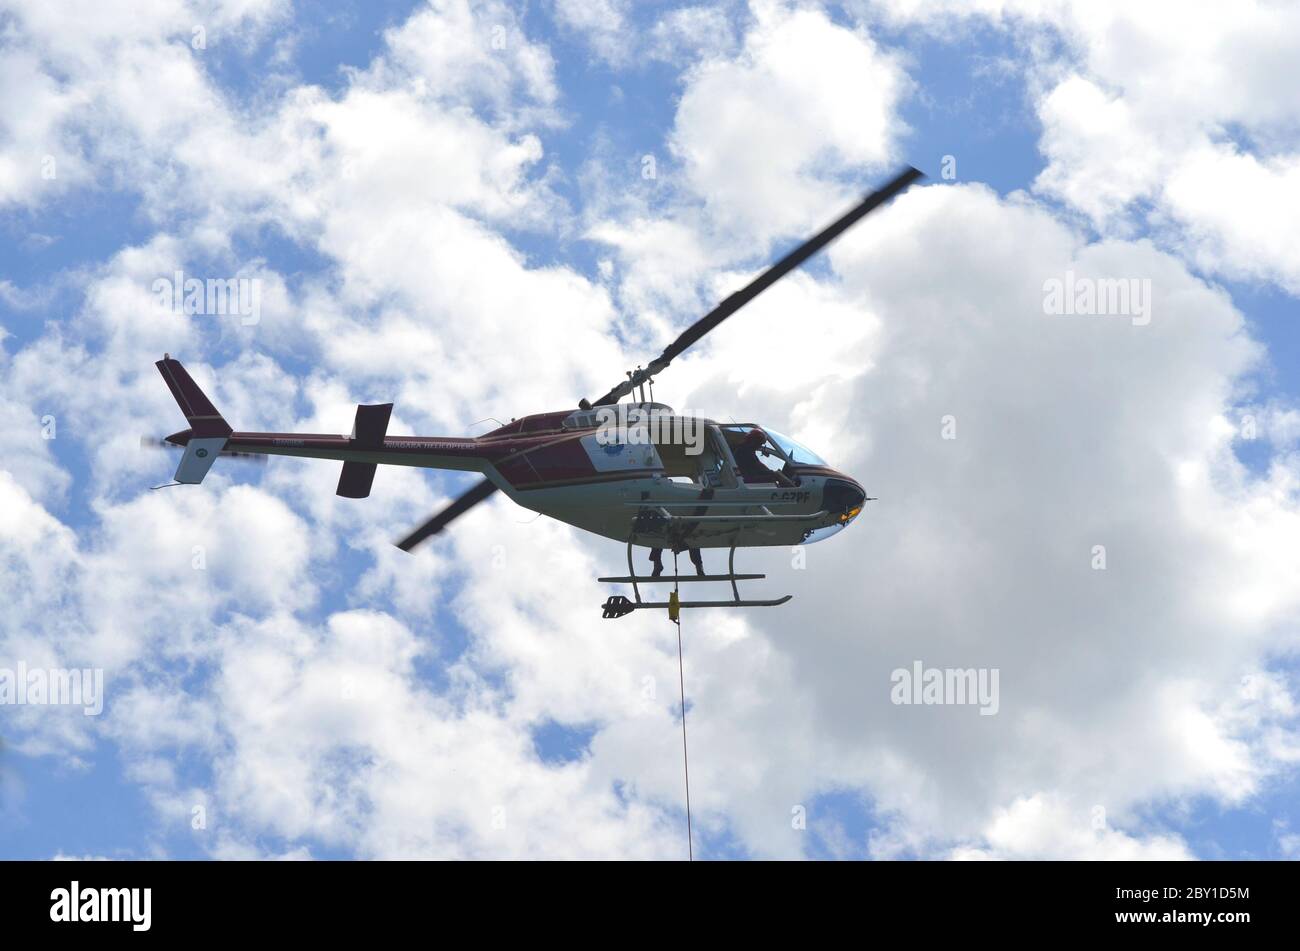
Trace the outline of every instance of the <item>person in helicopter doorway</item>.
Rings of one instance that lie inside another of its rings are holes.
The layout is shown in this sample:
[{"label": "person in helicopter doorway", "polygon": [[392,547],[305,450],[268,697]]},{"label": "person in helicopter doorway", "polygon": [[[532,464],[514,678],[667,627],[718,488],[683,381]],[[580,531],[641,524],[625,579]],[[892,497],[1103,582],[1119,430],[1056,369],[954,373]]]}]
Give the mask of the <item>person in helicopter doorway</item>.
[{"label": "person in helicopter doorway", "polygon": [[733,448],[733,454],[742,480],[746,483],[773,483],[788,487],[797,484],[782,472],[771,469],[759,459],[759,452],[769,455],[773,454],[764,448],[769,438],[762,429],[755,427],[745,434],[740,443]]},{"label": "person in helicopter doorway", "polygon": [[[650,552],[650,560],[653,567],[652,577],[658,577],[663,574],[662,554],[663,548],[652,548]],[[705,576],[700,549],[696,548],[688,548],[690,558],[695,567],[698,576]]]}]

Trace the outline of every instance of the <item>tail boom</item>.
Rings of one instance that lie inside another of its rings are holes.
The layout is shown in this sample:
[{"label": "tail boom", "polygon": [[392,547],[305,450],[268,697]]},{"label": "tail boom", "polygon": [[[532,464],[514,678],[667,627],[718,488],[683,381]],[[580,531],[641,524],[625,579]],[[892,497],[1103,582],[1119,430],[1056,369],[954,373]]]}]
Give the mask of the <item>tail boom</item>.
[{"label": "tail boom", "polygon": [[223,452],[325,459],[343,462],[336,494],[354,498],[367,497],[377,465],[397,465],[483,473],[501,488],[501,476],[496,472],[494,463],[515,452],[501,443],[472,437],[391,437],[386,434],[393,404],[358,405],[352,435],[251,432],[235,432],[179,362],[168,355],[155,363],[191,427],[166,437],[166,441],[187,449],[176,474],[176,482],[195,484],[203,479],[216,456]]},{"label": "tail boom", "polygon": [[483,472],[490,466],[491,457],[498,452],[490,445],[482,445],[475,440],[437,437],[385,437],[369,446],[356,437],[322,434],[235,432],[228,439],[228,449],[242,452],[340,461],[346,463],[385,465],[402,465],[414,467]]}]

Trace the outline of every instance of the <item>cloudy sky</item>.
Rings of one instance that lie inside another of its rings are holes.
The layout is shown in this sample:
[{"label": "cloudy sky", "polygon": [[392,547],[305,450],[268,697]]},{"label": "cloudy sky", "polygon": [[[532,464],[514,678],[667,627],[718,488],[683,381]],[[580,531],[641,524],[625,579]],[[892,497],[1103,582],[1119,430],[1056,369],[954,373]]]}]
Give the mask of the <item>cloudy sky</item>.
[{"label": "cloudy sky", "polygon": [[[770,612],[687,612],[683,626],[697,856],[709,858],[1272,858],[1300,856],[1296,656],[1300,615],[1300,334],[1293,321],[1300,288],[1300,10],[1282,3],[1019,0],[677,4],[620,0],[293,5],[283,0],[0,3],[0,669],[101,668],[104,712],[32,704],[0,706],[0,855],[7,857],[685,857],[675,628],[661,615],[602,621],[597,575],[619,567],[623,550],[495,498],[411,557],[390,543],[469,483],[459,475],[381,469],[369,500],[336,498],[336,464],[276,459],[261,468],[220,460],[203,486],[151,492],[176,462],[138,442],[185,426],[153,364],[166,350],[183,360],[236,429],[348,432],[356,402],[395,402],[391,434],[463,434],[600,393],[747,277],[907,163],[931,176],[718,331],[660,378],[656,397],[719,419],[758,420],[807,443],[880,497],[849,530],[815,547],[745,553],[741,563],[795,600]],[[917,665],[998,672],[998,708],[893,703],[892,672]],[[259,282],[259,319],[168,313],[155,304],[154,281],[184,275]],[[1068,278],[1149,287],[1146,316],[1055,316],[1044,289]]]}]

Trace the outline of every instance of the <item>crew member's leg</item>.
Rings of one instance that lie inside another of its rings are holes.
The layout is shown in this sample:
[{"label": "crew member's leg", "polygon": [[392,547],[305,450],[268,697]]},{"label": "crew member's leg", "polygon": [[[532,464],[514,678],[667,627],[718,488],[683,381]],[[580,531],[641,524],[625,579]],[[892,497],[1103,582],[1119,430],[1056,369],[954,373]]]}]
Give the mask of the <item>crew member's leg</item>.
[{"label": "crew member's leg", "polygon": [[663,571],[662,556],[662,548],[652,548],[650,551],[650,560],[653,566],[652,577],[657,577],[661,575]]},{"label": "crew member's leg", "polygon": [[702,556],[699,548],[690,548],[689,551],[690,558],[695,567],[697,575],[704,576],[705,572],[702,561]]}]

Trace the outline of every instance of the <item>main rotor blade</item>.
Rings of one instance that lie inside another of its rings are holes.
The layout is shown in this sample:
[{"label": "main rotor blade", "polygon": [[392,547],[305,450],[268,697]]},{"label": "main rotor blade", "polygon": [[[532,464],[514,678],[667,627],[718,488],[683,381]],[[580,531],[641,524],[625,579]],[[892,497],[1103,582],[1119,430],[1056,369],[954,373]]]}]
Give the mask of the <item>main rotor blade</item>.
[{"label": "main rotor blade", "polygon": [[630,379],[619,384],[591,405],[611,405],[661,371],[678,355],[781,278],[801,265],[828,245],[868,213],[898,195],[925,174],[913,167],[909,167],[880,189],[867,195],[857,206],[817,234],[787,254],[744,288],[730,295],[716,307],[689,327],[643,370],[638,371]]},{"label": "main rotor blade", "polygon": [[455,500],[395,545],[408,553],[429,537],[443,531],[449,523],[489,496],[498,489],[493,483],[484,479]]}]

